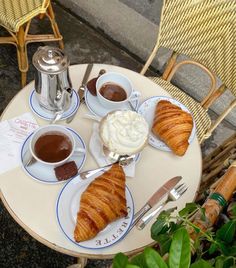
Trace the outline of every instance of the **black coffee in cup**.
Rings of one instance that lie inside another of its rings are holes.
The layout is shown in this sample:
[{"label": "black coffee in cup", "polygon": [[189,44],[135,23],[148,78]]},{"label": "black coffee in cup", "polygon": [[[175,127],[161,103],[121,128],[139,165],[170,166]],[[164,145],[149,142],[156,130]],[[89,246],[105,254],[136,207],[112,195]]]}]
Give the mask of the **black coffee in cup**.
[{"label": "black coffee in cup", "polygon": [[39,137],[35,143],[34,150],[37,157],[43,161],[51,163],[58,162],[62,161],[63,160],[69,156],[72,150],[72,143],[70,139],[65,134],[55,131],[50,132],[46,133]]},{"label": "black coffee in cup", "polygon": [[126,100],[127,98],[127,94],[125,90],[119,85],[114,83],[105,83],[100,89],[99,91],[102,96],[108,100],[117,102]]}]

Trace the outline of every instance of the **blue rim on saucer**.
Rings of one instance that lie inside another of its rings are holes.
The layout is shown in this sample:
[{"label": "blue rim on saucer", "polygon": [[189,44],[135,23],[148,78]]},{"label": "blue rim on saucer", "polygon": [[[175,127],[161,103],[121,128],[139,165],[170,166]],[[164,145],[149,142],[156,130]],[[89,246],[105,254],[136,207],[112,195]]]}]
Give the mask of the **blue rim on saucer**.
[{"label": "blue rim on saucer", "polygon": [[[56,205],[56,213],[57,221],[61,230],[68,239],[74,244],[80,247],[94,250],[101,249],[114,245],[126,236],[133,221],[134,213],[134,203],[133,198],[130,191],[126,185],[126,195],[128,212],[128,216],[124,218],[119,219],[111,223],[103,230],[99,232],[97,236],[90,240],[85,241],[77,243],[74,239],[73,233],[75,226],[76,220],[76,216],[79,209],[79,200],[84,188],[85,191],[87,185],[98,175],[94,175],[91,179],[86,180],[82,180],[79,175],[78,176],[69,181],[62,189],[59,194]],[[113,239],[115,240],[109,239],[110,235],[112,237],[113,233],[117,234],[116,232],[119,228],[123,228],[123,232]],[[126,226],[125,227],[121,224],[125,221]],[[100,240],[99,244],[97,241]]]},{"label": "blue rim on saucer", "polygon": [[[93,96],[86,88],[85,93],[85,102],[87,106],[91,113],[100,117],[103,117],[108,114],[107,113],[111,112],[111,110],[104,107],[100,104],[96,96]],[[135,109],[137,110],[139,102],[138,98],[137,100],[135,100],[131,101]],[[123,107],[121,107],[121,110],[131,110],[131,108],[128,103]]]},{"label": "blue rim on saucer", "polygon": [[[30,95],[29,100],[29,105],[31,109],[36,115],[45,120],[51,121],[54,117],[54,113],[49,111],[45,109],[39,104],[36,94],[36,90],[34,89],[33,89]],[[60,120],[63,120],[71,116],[78,110],[80,103],[80,101],[77,93],[73,89],[71,104],[68,110],[65,111],[62,116]]]},{"label": "blue rim on saucer", "polygon": [[[56,178],[54,170],[54,168],[50,166],[45,165],[41,163],[37,162],[29,166],[24,166],[23,163],[23,157],[27,149],[27,146],[29,146],[30,137],[31,137],[33,133],[31,133],[26,139],[23,144],[21,148],[20,154],[21,164],[23,169],[26,173],[28,175],[35,180],[44,183],[50,184],[54,184],[65,183],[65,181],[60,181]],[[76,144],[85,149],[85,153],[81,154],[81,156],[75,155],[72,156],[70,160],[75,162],[79,171],[83,166],[86,159],[86,147],[85,143],[79,134],[70,128],[66,128],[71,131],[74,136]]]}]

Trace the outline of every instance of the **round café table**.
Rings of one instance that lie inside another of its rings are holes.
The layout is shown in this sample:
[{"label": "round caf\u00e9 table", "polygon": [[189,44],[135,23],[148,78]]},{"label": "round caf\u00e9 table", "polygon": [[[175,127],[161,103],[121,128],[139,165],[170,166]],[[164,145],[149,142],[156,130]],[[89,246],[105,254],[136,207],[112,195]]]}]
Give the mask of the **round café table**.
[{"label": "round caf\u00e9 table", "polygon": [[[89,249],[83,248],[71,242],[60,229],[56,216],[56,204],[59,193],[64,185],[64,183],[51,185],[39,182],[26,175],[20,166],[5,173],[0,176],[0,182],[1,198],[6,208],[18,224],[24,228],[31,236],[47,246],[57,251],[73,256],[84,258],[94,258],[98,259],[113,258],[115,253],[122,252],[128,255],[138,252],[153,242],[150,235],[150,228],[153,220],[141,231],[134,227],[123,239],[111,246],[101,249]],[[186,192],[174,205],[179,209],[183,208],[187,202],[193,201],[200,182],[202,167],[202,157],[199,143],[196,136],[183,157],[177,157],[172,153],[159,150],[148,145],[143,150],[139,161],[136,165],[136,174],[134,178],[127,178],[126,183],[131,192],[134,202],[135,212],[141,208],[155,191],[165,182],[174,176],[181,175],[188,188]],[[100,64],[95,63],[89,78],[96,77],[100,69],[122,73],[128,77],[132,82],[135,89],[141,92],[141,102],[146,99],[152,96],[169,96],[167,92],[159,86],[147,78],[133,71],[116,66]],[[26,112],[31,112],[29,105],[29,96],[31,91],[34,87],[34,82],[31,82],[16,95],[3,112],[1,119],[3,121],[20,115]],[[84,103],[79,109],[74,119],[68,126],[80,134],[86,143],[88,149],[88,144],[92,130],[93,121],[83,117],[84,114],[89,112]],[[80,65],[75,65],[70,67],[70,72],[73,88],[77,90],[80,85],[87,65],[84,64]],[[97,165],[89,151],[82,171],[97,167]],[[46,125],[48,122],[34,115],[39,125]],[[58,124],[67,125],[65,121],[59,121]],[[173,206],[172,204],[166,208]]]}]

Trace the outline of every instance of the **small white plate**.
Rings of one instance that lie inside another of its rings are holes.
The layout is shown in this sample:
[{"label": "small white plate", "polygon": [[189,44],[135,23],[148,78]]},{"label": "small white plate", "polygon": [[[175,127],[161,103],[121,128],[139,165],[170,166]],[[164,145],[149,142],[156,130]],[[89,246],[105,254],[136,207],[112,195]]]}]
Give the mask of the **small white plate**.
[{"label": "small white plate", "polygon": [[[149,144],[156,148],[160,149],[164,151],[171,151],[171,150],[166,144],[153,134],[151,130],[153,122],[154,114],[157,103],[161,100],[166,100],[180,107],[182,110],[187,112],[191,114],[191,113],[186,106],[174,99],[169,97],[161,96],[154,96],[144,101],[140,106],[137,112],[144,116],[149,125],[150,130],[149,137],[149,141],[148,139]],[[194,120],[193,121],[193,128],[191,134],[189,138],[189,144],[193,141],[196,131],[196,126]]]},{"label": "small white plate", "polygon": [[93,179],[99,175],[97,174],[87,180],[83,180],[78,176],[69,181],[63,188],[60,193],[57,202],[56,208],[57,220],[61,229],[68,239],[75,244],[81,247],[91,249],[99,249],[103,248],[108,247],[116,243],[120,240],[126,235],[133,220],[134,210],[134,205],[132,197],[130,191],[126,186],[126,197],[127,203],[128,213],[127,217],[117,220],[110,224],[103,230],[98,233],[97,236],[90,240],[85,241],[78,243],[74,240],[74,231],[77,217],[77,213],[79,209],[80,199],[81,195]]},{"label": "small white plate", "polygon": [[[45,183],[52,184],[57,184],[66,182],[64,181],[60,181],[56,178],[54,168],[38,162],[36,162],[28,166],[24,166],[23,163],[23,157],[25,154],[29,149],[29,145],[30,139],[33,133],[31,133],[26,139],[23,144],[21,150],[21,162],[23,169],[29,176],[38,181]],[[81,154],[74,154],[71,158],[70,160],[75,162],[79,171],[82,167],[85,161],[86,157],[86,152],[85,153]],[[66,128],[71,131],[75,139],[76,145],[78,147],[83,148],[86,150],[86,147],[84,142],[80,135],[73,130],[69,128]]]},{"label": "small white plate", "polygon": [[[99,99],[95,96],[93,96],[86,88],[85,93],[85,101],[87,106],[91,113],[92,113],[100,117],[103,117],[113,110],[109,109],[108,109],[102,106],[98,100]],[[139,101],[137,100],[130,101],[133,105],[135,109],[137,109]],[[131,107],[128,105],[130,104],[126,104],[120,109],[123,110],[131,110]]]},{"label": "small white plate", "polygon": [[[49,111],[45,109],[41,106],[40,105],[37,98],[35,88],[31,93],[29,99],[29,104],[31,109],[36,115],[45,120],[47,120],[49,121],[53,119],[55,115],[54,112]],[[60,120],[63,120],[69,117],[75,113],[79,107],[80,101],[76,92],[73,90],[70,108],[64,112]]]}]

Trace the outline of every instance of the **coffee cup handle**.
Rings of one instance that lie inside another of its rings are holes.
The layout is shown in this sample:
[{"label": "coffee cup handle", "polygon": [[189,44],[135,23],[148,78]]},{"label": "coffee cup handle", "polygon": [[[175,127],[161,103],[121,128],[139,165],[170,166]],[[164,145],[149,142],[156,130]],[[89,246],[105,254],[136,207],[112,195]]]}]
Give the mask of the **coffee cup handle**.
[{"label": "coffee cup handle", "polygon": [[129,99],[129,101],[133,101],[139,99],[139,98],[141,95],[141,93],[137,91],[133,91]]},{"label": "coffee cup handle", "polygon": [[74,154],[85,154],[86,150],[84,148],[76,147],[74,150]]}]

